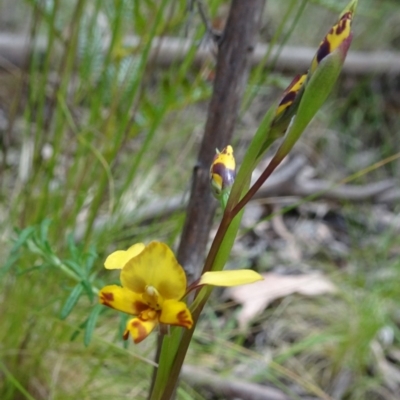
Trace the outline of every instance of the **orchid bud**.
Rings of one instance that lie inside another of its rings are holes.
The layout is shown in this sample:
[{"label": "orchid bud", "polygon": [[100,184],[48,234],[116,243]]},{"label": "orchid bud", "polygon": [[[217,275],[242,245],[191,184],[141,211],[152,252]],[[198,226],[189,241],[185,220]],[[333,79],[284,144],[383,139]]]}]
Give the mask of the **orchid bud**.
[{"label": "orchid bud", "polygon": [[307,73],[302,75],[296,75],[292,82],[290,84],[285,90],[283,94],[280,102],[276,111],[275,118],[274,120],[278,120],[284,113],[288,111],[289,108],[294,102],[307,77]]},{"label": "orchid bud", "polygon": [[309,73],[310,77],[314,73],[322,61],[329,56],[333,56],[341,58],[342,63],[344,62],[346,55],[351,43],[352,38],[351,25],[357,1],[352,1],[341,14],[338,21],[330,30],[320,44],[317,52],[312,61]]},{"label": "orchid bud", "polygon": [[307,73],[302,75],[296,75],[295,77],[283,93],[274,115],[269,134],[259,151],[257,157],[261,157],[271,144],[275,140],[284,135],[289,125],[291,120],[295,114],[302,96],[304,89],[304,84],[307,78]]},{"label": "orchid bud", "polygon": [[302,95],[296,110],[296,114],[293,118],[287,130],[285,138],[276,154],[276,159],[281,160],[286,156],[316,113],[324,103],[332,89],[340,73],[348,50],[352,40],[351,24],[354,12],[357,4],[357,0],[352,0],[342,13],[338,21],[331,29],[321,43],[319,48],[313,60],[305,83],[303,86]]},{"label": "orchid bud", "polygon": [[233,185],[236,174],[235,170],[236,166],[235,160],[233,154],[233,147],[229,145],[220,152],[217,151],[212,164],[210,168],[210,180],[214,196],[218,199],[229,196],[230,189]]}]

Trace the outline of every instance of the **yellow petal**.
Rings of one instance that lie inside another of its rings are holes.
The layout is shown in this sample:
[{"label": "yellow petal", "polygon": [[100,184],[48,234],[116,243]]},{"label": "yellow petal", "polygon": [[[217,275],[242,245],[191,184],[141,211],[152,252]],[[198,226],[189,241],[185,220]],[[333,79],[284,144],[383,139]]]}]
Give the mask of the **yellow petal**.
[{"label": "yellow petal", "polygon": [[237,270],[215,271],[210,271],[203,274],[200,279],[196,286],[206,285],[221,286],[226,287],[235,286],[252,283],[264,279],[261,275],[256,272],[252,270],[245,269],[243,270]]},{"label": "yellow petal", "polygon": [[123,336],[125,340],[128,339],[130,333],[133,339],[134,343],[139,343],[147,337],[151,333],[158,323],[157,319],[155,319],[144,321],[139,318],[133,318],[127,322],[126,329]]},{"label": "yellow petal", "polygon": [[99,301],[100,303],[109,307],[132,315],[136,315],[149,308],[142,300],[142,296],[131,291],[125,288],[121,287],[117,285],[110,285],[101,289],[99,293]]},{"label": "yellow petal", "polygon": [[131,246],[127,251],[119,250],[114,252],[108,256],[105,262],[105,269],[122,269],[128,261],[139,254],[144,250],[145,246],[143,243],[138,243]]},{"label": "yellow petal", "polygon": [[180,326],[190,329],[193,324],[193,320],[190,312],[185,303],[179,301],[171,300],[164,301],[160,317],[159,319],[161,323]]},{"label": "yellow petal", "polygon": [[121,272],[121,282],[123,286],[137,293],[144,293],[147,286],[151,286],[155,288],[164,300],[169,299],[174,299],[178,300],[182,298],[186,290],[186,276],[184,270],[178,263],[172,251],[166,244],[158,242],[150,242],[140,254],[129,261],[125,266]]}]

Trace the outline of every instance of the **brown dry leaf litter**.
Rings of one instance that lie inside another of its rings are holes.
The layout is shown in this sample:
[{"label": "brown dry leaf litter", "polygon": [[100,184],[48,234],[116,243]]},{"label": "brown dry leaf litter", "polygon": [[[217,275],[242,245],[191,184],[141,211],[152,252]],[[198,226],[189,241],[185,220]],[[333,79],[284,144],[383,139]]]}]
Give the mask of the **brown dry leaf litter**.
[{"label": "brown dry leaf litter", "polygon": [[270,303],[279,298],[285,297],[297,293],[306,296],[316,296],[329,293],[333,293],[337,290],[332,282],[326,277],[319,273],[314,273],[298,275],[281,275],[274,273],[263,273],[264,280],[252,284],[229,288],[226,293],[228,297],[235,301],[243,306],[237,317],[240,328],[244,328],[251,320],[262,312]]}]

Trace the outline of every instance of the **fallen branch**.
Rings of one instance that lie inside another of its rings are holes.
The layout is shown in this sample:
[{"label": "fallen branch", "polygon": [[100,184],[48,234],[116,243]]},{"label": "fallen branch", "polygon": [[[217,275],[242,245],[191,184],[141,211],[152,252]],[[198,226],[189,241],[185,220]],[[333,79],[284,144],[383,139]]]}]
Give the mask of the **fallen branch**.
[{"label": "fallen branch", "polygon": [[264,199],[273,196],[295,196],[302,197],[315,196],[324,199],[355,202],[362,201],[385,202],[381,200],[394,200],[393,197],[385,197],[385,193],[390,189],[394,188],[395,184],[393,180],[389,179],[374,183],[363,185],[349,185],[351,184],[336,186],[331,182],[316,180],[308,180],[280,182],[280,184],[275,184],[273,188],[268,185],[263,186],[254,198],[257,199]]},{"label": "fallen branch", "polygon": [[222,396],[227,399],[239,398],[249,400],[289,400],[289,398],[281,391],[277,389],[263,385],[242,381],[236,378],[226,379],[228,378],[223,378],[211,372],[207,372],[203,369],[188,365],[184,365],[181,374],[182,378],[191,385],[206,388],[217,394]]},{"label": "fallen branch", "polygon": [[[318,199],[327,200],[357,202],[371,202],[385,204],[392,204],[400,200],[400,190],[394,180],[389,179],[364,185],[353,185],[347,184],[334,187],[334,183],[322,180],[311,180],[297,179],[300,170],[306,165],[307,161],[305,157],[301,156],[297,156],[277,170],[269,179],[255,196],[253,200],[262,201],[276,202],[276,198],[281,197],[296,197],[291,200],[291,204],[295,202],[300,198],[316,196]],[[164,218],[174,213],[184,211],[188,200],[188,196],[177,195],[167,199],[163,199],[155,200],[142,206],[137,207],[134,212],[117,216],[112,219],[108,217],[100,217],[94,222],[94,230],[101,230],[108,224],[112,225],[113,221],[122,220],[130,221],[130,224],[136,224],[143,223],[160,218]],[[75,233],[76,239],[81,239],[84,227],[79,225]]]},{"label": "fallen branch", "polygon": [[[152,44],[152,52],[149,59],[161,66],[169,66],[180,62],[185,59],[187,52],[194,46],[198,47],[194,61],[194,65],[201,66],[213,56],[208,45],[198,45],[189,39],[169,37],[155,38]],[[400,74],[400,52],[376,51],[370,52],[350,51],[343,66],[343,73],[360,75],[371,74]],[[277,45],[272,48],[270,59],[266,66],[270,67],[275,57],[274,70],[299,72],[307,70],[315,53],[315,48],[294,46],[286,46],[281,49]],[[18,68],[26,68],[29,54],[29,38],[23,35],[7,34],[0,34],[0,66],[9,70],[11,65]],[[260,64],[269,50],[269,45],[258,43],[251,60],[251,66]],[[132,49],[133,53],[141,42],[141,38],[134,36],[127,36],[124,41],[124,45]],[[35,50],[40,54],[44,54],[47,41],[45,37],[38,37],[35,41]]]}]

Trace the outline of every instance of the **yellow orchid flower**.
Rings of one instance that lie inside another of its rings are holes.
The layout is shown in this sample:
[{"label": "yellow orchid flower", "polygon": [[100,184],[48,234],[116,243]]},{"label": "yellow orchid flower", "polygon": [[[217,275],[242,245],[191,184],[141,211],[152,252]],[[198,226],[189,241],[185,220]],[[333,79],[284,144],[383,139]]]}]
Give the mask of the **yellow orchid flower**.
[{"label": "yellow orchid flower", "polygon": [[99,293],[99,302],[109,307],[136,316],[127,322],[123,338],[127,339],[130,333],[135,343],[139,343],[149,335],[158,324],[180,326],[189,329],[194,325],[191,313],[186,304],[182,299],[189,291],[205,284],[219,286],[233,286],[257,281],[263,278],[254,271],[248,270],[212,272],[205,273],[197,282],[187,289],[185,272],[179,264],[170,248],[166,244],[159,242],[152,242],[146,246],[141,243],[132,246],[126,251],[119,250],[111,254],[106,260],[105,265],[106,269],[121,269],[120,279],[122,286],[110,285],[101,289]]}]

